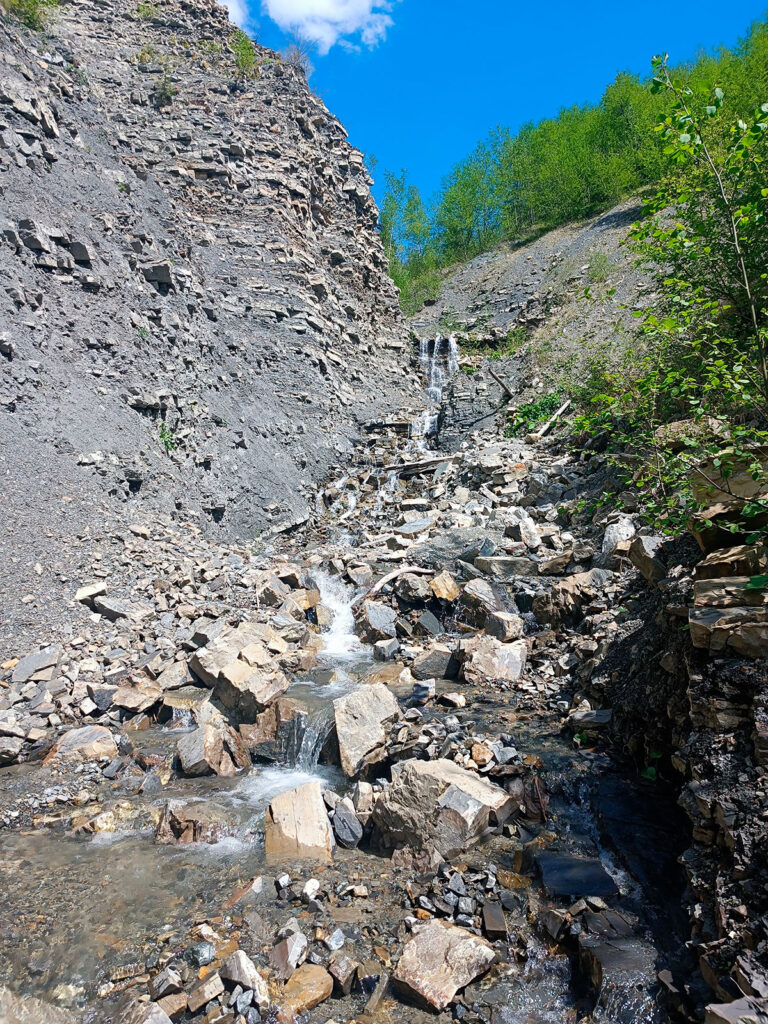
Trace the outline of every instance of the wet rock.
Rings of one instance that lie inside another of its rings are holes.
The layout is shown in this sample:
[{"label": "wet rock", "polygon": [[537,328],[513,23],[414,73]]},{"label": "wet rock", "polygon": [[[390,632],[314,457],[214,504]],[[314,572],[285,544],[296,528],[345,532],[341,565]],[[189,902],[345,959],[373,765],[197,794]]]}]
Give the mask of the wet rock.
[{"label": "wet rock", "polygon": [[355,813],[342,805],[338,805],[335,810],[333,820],[334,834],[339,845],[351,849],[357,847],[363,835],[363,827]]},{"label": "wet rock", "polygon": [[709,1004],[706,1008],[705,1013],[704,1024],[768,1024],[768,998],[757,998],[746,996],[729,1003],[717,1004]]},{"label": "wet rock", "polygon": [[434,644],[415,659],[411,667],[411,672],[415,679],[422,680],[437,678],[455,678],[458,673],[458,663],[451,648],[443,644]]},{"label": "wet rock", "polygon": [[311,782],[275,797],[266,812],[266,834],[265,845],[267,864],[282,864],[295,860],[304,860],[331,863],[334,841],[322,794],[322,788],[319,782]]},{"label": "wet rock", "polygon": [[270,1005],[270,998],[267,983],[248,956],[241,950],[237,950],[227,958],[220,970],[220,974],[223,979],[253,992],[252,1001],[261,1013],[267,1012]]},{"label": "wet rock", "polygon": [[646,1024],[661,1024],[669,1019],[658,1004],[655,966],[659,951],[636,936],[605,937],[581,933],[578,940],[580,963],[598,996],[597,1003],[606,1017],[617,1024],[633,1024],[641,1019]]},{"label": "wet rock", "polygon": [[360,686],[333,702],[337,736],[342,768],[347,776],[353,777],[366,765],[377,763],[384,758],[389,726],[401,716],[397,699],[382,682]]},{"label": "wet rock", "polygon": [[280,1005],[276,1019],[282,1024],[291,1024],[295,1020],[329,998],[333,990],[333,978],[322,966],[311,964],[304,964],[293,973],[280,995]]},{"label": "wet rock", "polygon": [[487,937],[491,941],[499,940],[506,941],[508,937],[508,932],[506,920],[503,908],[499,903],[487,902],[483,908],[483,928]]},{"label": "wet rock", "polygon": [[220,672],[214,688],[214,693],[224,707],[243,721],[253,721],[273,701],[284,693],[290,685],[290,680],[278,667],[264,668],[253,667],[244,660],[239,659],[225,665]]},{"label": "wet rock", "polygon": [[239,730],[245,744],[254,760],[279,761],[285,759],[288,750],[307,718],[307,712],[303,705],[290,698],[281,697],[255,718],[255,722],[251,724],[244,723],[239,726]]},{"label": "wet rock", "polygon": [[85,726],[65,733],[58,739],[45,759],[45,764],[57,759],[64,759],[80,761],[94,760],[102,758],[114,759],[117,755],[118,751],[113,735],[107,728],[100,726]]},{"label": "wet rock", "polygon": [[371,643],[396,637],[396,613],[391,607],[380,602],[365,600],[363,604],[360,618],[357,624],[358,635],[365,641]]},{"label": "wet rock", "polygon": [[481,685],[502,680],[515,682],[522,676],[527,656],[527,647],[522,639],[506,645],[492,636],[478,636],[460,642],[460,653],[462,660],[462,672],[465,679],[471,683]]},{"label": "wet rock", "polygon": [[597,896],[601,897],[615,895],[619,889],[598,858],[583,858],[570,854],[551,851],[542,851],[537,856],[536,861],[541,874],[545,891],[551,896],[559,895],[572,897]]},{"label": "wet rock", "polygon": [[485,974],[496,960],[496,954],[485,940],[462,928],[436,920],[414,928],[414,935],[406,945],[394,975],[394,982],[403,993],[417,1002],[439,1011],[445,1009],[453,1000],[457,993],[476,978]]},{"label": "wet rock", "polygon": [[14,994],[5,986],[0,986],[0,1020],[5,1024],[77,1024],[77,1017],[68,1010],[56,1007],[46,1002],[30,996],[18,996]]},{"label": "wet rock", "polygon": [[419,616],[417,621],[418,631],[423,635],[439,636],[445,632],[440,622],[434,614],[430,611],[426,611]]},{"label": "wet rock", "polygon": [[514,802],[503,789],[444,758],[429,762],[413,760],[394,765],[392,783],[384,789],[374,805],[373,820],[383,842],[390,847],[402,845],[417,849],[431,845],[443,856],[448,856],[469,845],[481,834],[491,821],[502,823],[514,812]]},{"label": "wet rock", "polygon": [[177,751],[182,769],[186,775],[203,775],[212,773],[222,776],[232,776],[239,770],[250,766],[251,762],[250,757],[239,734],[229,727],[221,727],[206,723],[178,740]]},{"label": "wet rock", "polygon": [[215,948],[212,942],[207,941],[203,941],[188,947],[184,952],[184,960],[193,966],[199,968],[212,963],[215,958]]},{"label": "wet rock", "polygon": [[157,1000],[157,1006],[174,1022],[181,1020],[186,1013],[188,1006],[188,1002],[186,993],[182,992],[169,994]]}]

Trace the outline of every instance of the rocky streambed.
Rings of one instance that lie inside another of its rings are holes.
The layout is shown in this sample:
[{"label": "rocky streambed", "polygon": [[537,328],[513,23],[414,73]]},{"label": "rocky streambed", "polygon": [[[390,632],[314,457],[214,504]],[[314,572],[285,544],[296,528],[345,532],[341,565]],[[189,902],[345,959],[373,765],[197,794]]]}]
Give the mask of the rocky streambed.
[{"label": "rocky streambed", "polygon": [[[700,1015],[711,997],[694,967],[682,856],[691,841],[689,820],[677,806],[678,789],[663,783],[670,744],[657,731],[655,701],[648,700],[646,729],[629,696],[623,708],[609,700],[623,680],[644,679],[641,651],[661,550],[626,513],[580,518],[582,497],[601,482],[601,456],[566,457],[546,441],[477,436],[450,456],[435,450],[404,421],[372,424],[368,442],[318,495],[316,519],[302,530],[245,547],[222,546],[160,517],[105,524],[102,535],[83,538],[91,557],[89,578],[73,581],[67,631],[4,662],[0,684],[0,859],[3,877],[0,1019],[34,1021],[206,1022],[454,1020],[511,1024],[662,1022]],[[708,1021],[729,1020],[725,1012],[710,1006]],[[430,412],[416,422],[433,430]]]}]

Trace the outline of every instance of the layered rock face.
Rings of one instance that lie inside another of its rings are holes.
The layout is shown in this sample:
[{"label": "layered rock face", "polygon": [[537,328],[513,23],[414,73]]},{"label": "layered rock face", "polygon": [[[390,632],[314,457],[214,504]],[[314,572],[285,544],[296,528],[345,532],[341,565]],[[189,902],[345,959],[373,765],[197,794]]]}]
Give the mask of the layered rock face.
[{"label": "layered rock face", "polygon": [[235,29],[215,2],[63,2],[46,36],[28,32],[9,19],[0,24],[0,464],[15,543],[25,554],[37,531],[29,519],[29,506],[69,499],[71,524],[86,525],[95,503],[143,503],[236,537],[285,526],[305,516],[310,485],[343,460],[360,422],[384,413],[414,387],[404,370],[405,335],[376,227],[378,217],[362,155],[348,144],[343,127],[308,88],[303,72],[258,45],[251,73],[239,66],[232,48]]}]

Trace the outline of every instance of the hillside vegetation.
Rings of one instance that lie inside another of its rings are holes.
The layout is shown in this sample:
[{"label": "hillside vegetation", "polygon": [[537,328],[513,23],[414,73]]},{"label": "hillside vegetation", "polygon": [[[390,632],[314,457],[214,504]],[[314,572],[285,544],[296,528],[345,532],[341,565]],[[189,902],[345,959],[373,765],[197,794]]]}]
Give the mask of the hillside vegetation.
[{"label": "hillside vegetation", "polygon": [[[515,133],[503,128],[494,129],[469,156],[450,171],[435,199],[426,203],[405,172],[388,175],[380,225],[394,281],[400,287],[403,309],[410,314],[436,294],[442,269],[467,260],[503,242],[519,242],[548,229],[595,214],[660,181],[668,168],[663,142],[653,128],[672,108],[672,97],[666,92],[653,92],[639,77],[621,72],[607,88],[599,104],[568,107],[551,119],[524,125]],[[713,87],[721,86],[727,98],[728,115],[746,117],[768,97],[768,23],[759,22],[735,49],[701,55],[694,64],[673,68],[673,78],[691,90],[694,101],[707,104]]]}]

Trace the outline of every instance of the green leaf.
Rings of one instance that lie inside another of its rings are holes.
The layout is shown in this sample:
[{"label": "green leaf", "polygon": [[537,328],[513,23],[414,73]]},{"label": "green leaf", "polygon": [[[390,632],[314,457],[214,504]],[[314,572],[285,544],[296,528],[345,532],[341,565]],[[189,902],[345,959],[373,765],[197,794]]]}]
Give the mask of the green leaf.
[{"label": "green leaf", "polygon": [[768,575],[757,575],[751,577],[749,581],[745,586],[744,590],[753,591],[768,589]]}]

